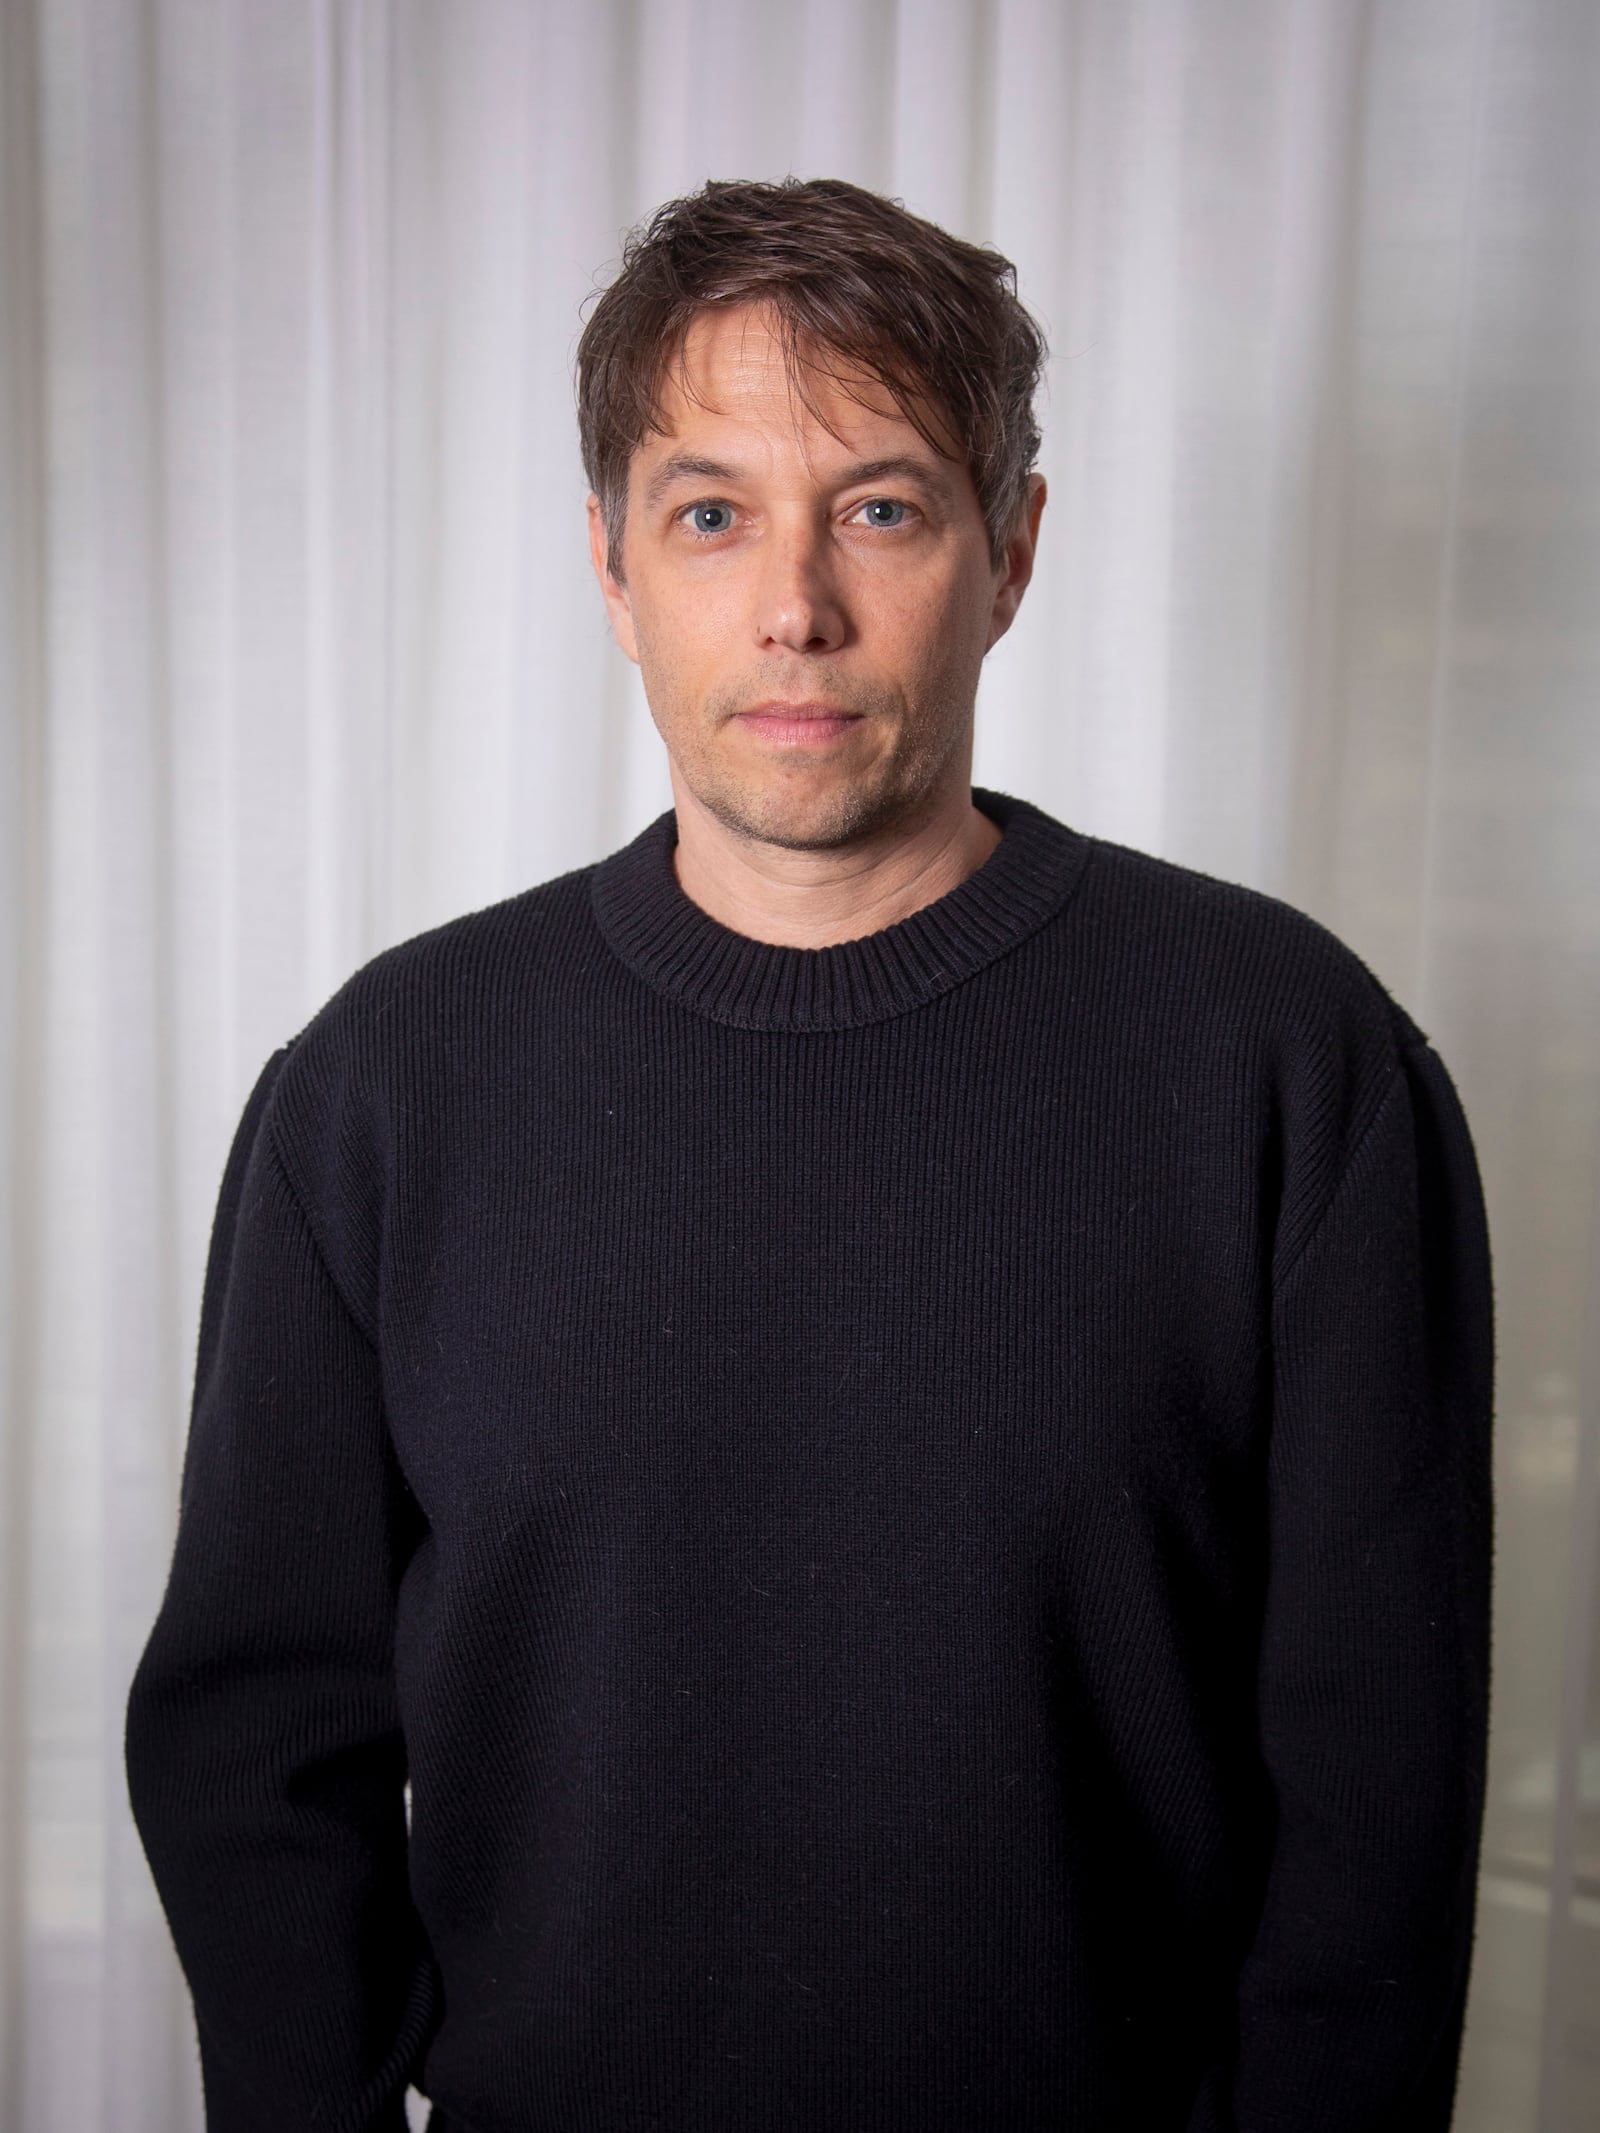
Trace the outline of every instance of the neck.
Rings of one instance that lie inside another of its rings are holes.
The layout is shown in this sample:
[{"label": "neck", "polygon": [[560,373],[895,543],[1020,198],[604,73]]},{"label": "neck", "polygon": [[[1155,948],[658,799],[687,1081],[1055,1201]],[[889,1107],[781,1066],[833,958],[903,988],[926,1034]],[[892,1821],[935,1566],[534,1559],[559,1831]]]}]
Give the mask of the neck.
[{"label": "neck", "polygon": [[1001,828],[974,806],[966,782],[910,824],[896,824],[848,846],[824,850],[795,850],[740,836],[715,817],[683,785],[674,768],[672,777],[678,832],[673,869],[684,894],[721,925],[753,939],[778,946],[822,948],[861,938],[900,922],[955,889],[983,864],[1001,840]]}]

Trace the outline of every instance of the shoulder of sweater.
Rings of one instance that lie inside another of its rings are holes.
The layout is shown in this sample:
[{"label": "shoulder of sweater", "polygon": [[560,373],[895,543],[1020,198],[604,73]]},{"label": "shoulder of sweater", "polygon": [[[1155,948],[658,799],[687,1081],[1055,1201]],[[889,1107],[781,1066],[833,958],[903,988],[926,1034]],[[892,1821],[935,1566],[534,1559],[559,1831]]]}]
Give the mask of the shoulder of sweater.
[{"label": "shoulder of sweater", "polygon": [[300,1034],[345,1038],[407,1011],[429,1015],[490,985],[536,981],[542,970],[561,965],[598,939],[589,913],[593,863],[434,926],[380,952],[353,972]]},{"label": "shoulder of sweater", "polygon": [[274,1145],[294,1184],[309,1193],[314,1175],[348,1170],[364,1135],[381,1135],[407,1105],[425,1095],[437,1076],[470,1071],[477,1055],[473,1032],[502,998],[521,996],[564,971],[570,973],[604,949],[590,915],[591,864],[440,924],[380,952],[356,970],[280,1052],[267,1109]]},{"label": "shoulder of sweater", "polygon": [[1370,966],[1324,923],[1282,897],[1108,840],[1090,837],[1092,860],[1074,913],[1078,922],[1124,931],[1129,945],[1167,974],[1183,971],[1200,999],[1213,1003],[1215,1013],[1236,1015],[1253,996],[1287,1034],[1299,1029],[1310,1032],[1336,1021],[1350,1039],[1366,1035],[1392,1053],[1429,1040]]},{"label": "shoulder of sweater", "polygon": [[440,1016],[482,997],[486,990],[533,983],[599,942],[590,917],[590,882],[595,866],[588,865],[437,925],[377,953],[352,973],[290,1043],[291,1053],[361,1052],[369,1047],[388,1048],[414,1023],[438,1028]]},{"label": "shoulder of sweater", "polygon": [[1407,1058],[1430,1045],[1423,1030],[1361,957],[1325,924],[1277,896],[1106,840],[1090,839],[1093,856],[1076,902],[1075,923],[1102,929],[1102,956],[1135,971],[1141,1027],[1167,1025],[1175,1045],[1236,1061],[1284,1140],[1286,1155],[1309,1183],[1333,1174],[1359,1143]]}]

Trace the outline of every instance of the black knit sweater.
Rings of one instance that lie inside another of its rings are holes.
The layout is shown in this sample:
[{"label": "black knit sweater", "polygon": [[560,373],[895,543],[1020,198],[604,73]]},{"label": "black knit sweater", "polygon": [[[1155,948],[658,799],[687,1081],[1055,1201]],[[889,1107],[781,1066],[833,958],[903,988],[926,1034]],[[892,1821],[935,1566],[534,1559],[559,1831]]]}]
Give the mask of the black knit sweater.
[{"label": "black knit sweater", "polygon": [[445,2133],[1221,2133],[1442,2133],[1450,2117],[1471,1942],[1489,1683],[1491,1291],[1479,1179],[1455,1091],[1423,1035],[1347,948],[1287,905],[1070,830],[1019,800],[975,793],[1005,834],[975,875],[899,925],[822,951],[766,945],[721,927],[676,885],[670,813],[610,859],[426,935],[369,963],[265,1070],[240,1129],[216,1220],[175,1564],[128,1709],[131,1797],[196,2002],[211,2125],[223,2133],[396,2133],[408,2076],[432,2095]]}]

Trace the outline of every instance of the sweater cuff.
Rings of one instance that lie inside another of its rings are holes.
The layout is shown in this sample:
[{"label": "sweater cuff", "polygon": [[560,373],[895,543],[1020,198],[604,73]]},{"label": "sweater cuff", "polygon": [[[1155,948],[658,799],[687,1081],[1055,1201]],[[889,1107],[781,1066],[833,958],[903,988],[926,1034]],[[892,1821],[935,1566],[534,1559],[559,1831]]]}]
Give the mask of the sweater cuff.
[{"label": "sweater cuff", "polygon": [[202,2032],[198,2039],[205,2107],[206,2133],[325,2133],[375,2133],[409,2133],[403,2090],[371,2113],[351,2122],[327,2120],[315,2125],[290,2121],[281,2102],[266,2102],[236,2075]]}]

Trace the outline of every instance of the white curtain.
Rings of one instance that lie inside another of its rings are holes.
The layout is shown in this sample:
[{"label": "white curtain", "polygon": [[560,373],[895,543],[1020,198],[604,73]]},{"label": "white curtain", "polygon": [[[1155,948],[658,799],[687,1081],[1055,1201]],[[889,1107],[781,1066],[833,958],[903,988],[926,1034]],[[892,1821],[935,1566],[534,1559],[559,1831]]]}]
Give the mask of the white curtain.
[{"label": "white curtain", "polygon": [[1600,2124],[1600,1354],[1593,1347],[1600,1042],[1600,10],[1589,0],[376,0],[0,0],[0,878],[10,905],[0,977],[5,1419],[0,1495],[0,2130],[11,2133],[173,2133],[200,2124],[187,2003],[124,1799],[121,1706],[168,1564],[203,1252],[226,1143],[256,1068],[360,960],[422,926],[608,852],[669,801],[659,744],[588,579],[569,371],[586,295],[613,270],[626,225],[707,176],[848,175],[1010,255],[1053,341],[1043,463],[1051,485],[1037,582],[981,690],[977,775],[1081,826],[1289,897],[1361,952],[1435,1039],[1460,1084],[1488,1183],[1500,1309],[1498,1603],[1491,1799],[1458,2127],[1480,2133],[1573,2133]]}]

